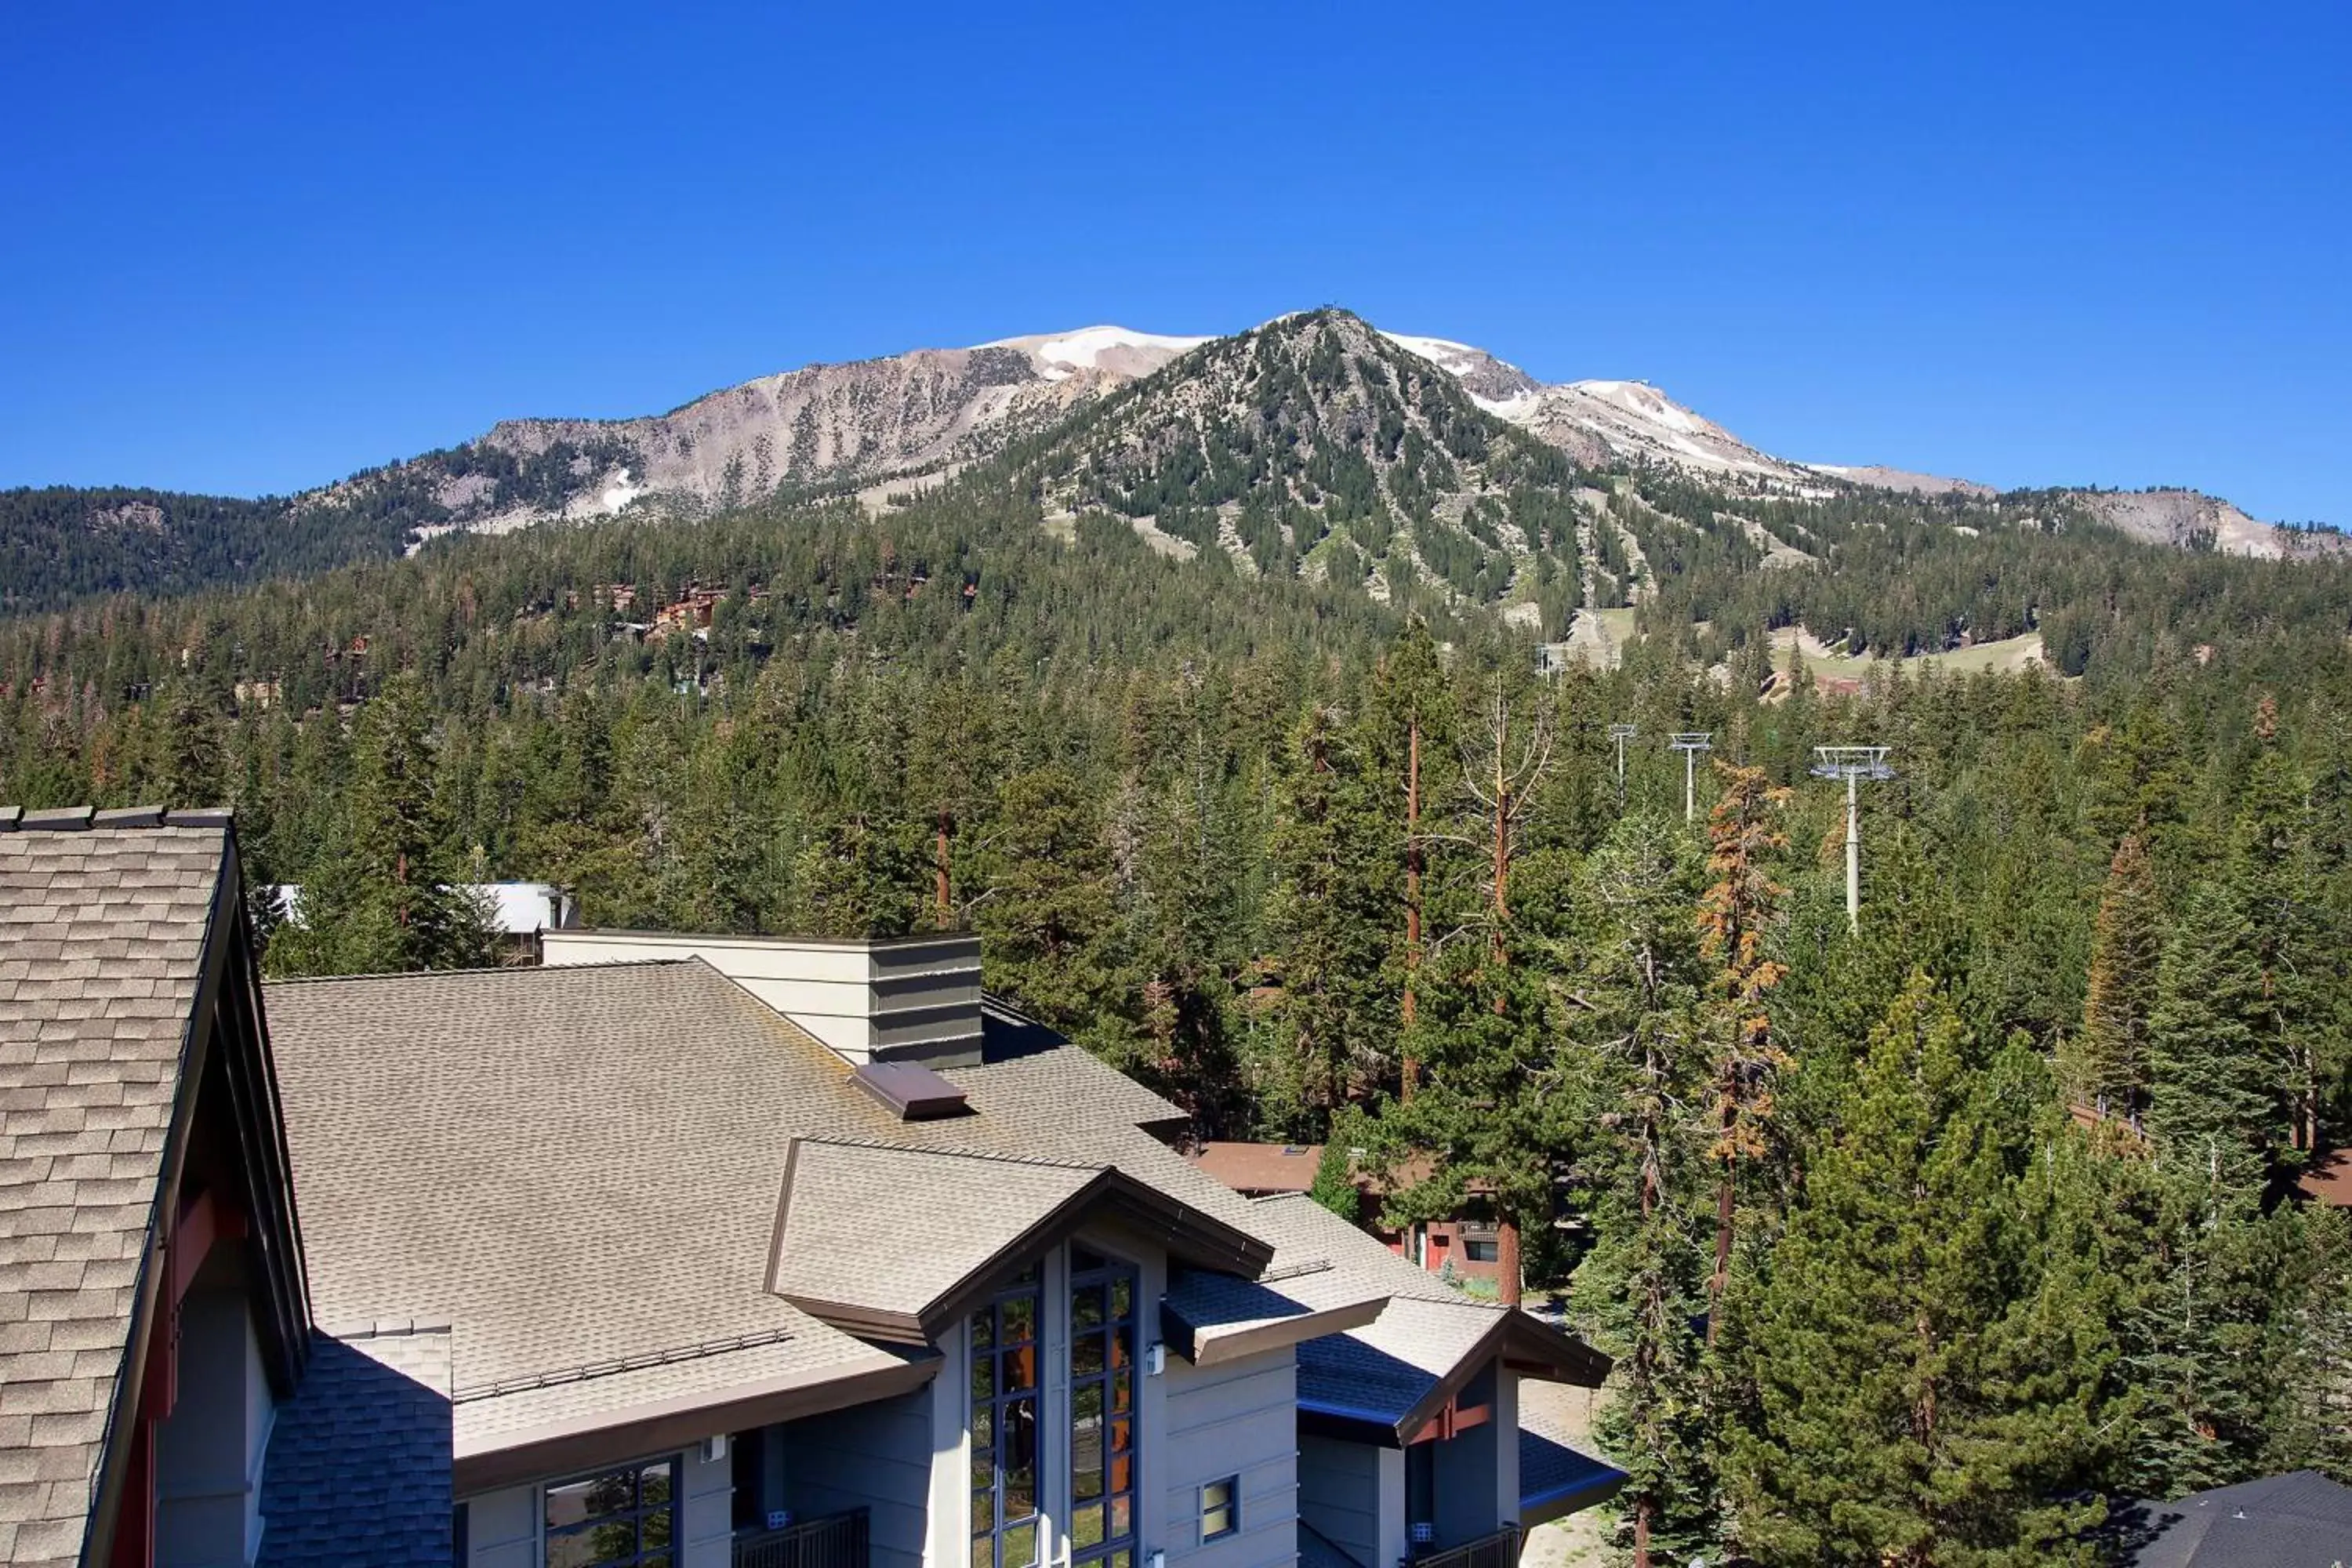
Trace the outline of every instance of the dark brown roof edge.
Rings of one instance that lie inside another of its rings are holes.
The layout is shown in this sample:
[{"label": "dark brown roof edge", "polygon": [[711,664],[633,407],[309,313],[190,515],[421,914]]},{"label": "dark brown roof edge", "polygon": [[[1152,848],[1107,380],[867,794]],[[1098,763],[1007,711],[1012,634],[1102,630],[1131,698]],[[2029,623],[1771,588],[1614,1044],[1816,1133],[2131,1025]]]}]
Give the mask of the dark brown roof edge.
[{"label": "dark brown roof edge", "polygon": [[0,805],[0,832],[28,831],[84,831],[95,828],[149,828],[169,826],[226,828],[233,825],[234,812],[226,807],[173,808],[152,805],[130,807],[97,808],[87,805],[29,809],[15,805]]},{"label": "dark brown roof edge", "polygon": [[1391,1300],[1386,1295],[1277,1319],[1225,1333],[1211,1333],[1203,1342],[1200,1329],[1183,1318],[1181,1312],[1163,1301],[1160,1308],[1163,1337],[1196,1367],[1208,1367],[1373,1323]]},{"label": "dark brown roof edge", "polygon": [[760,1383],[647,1402],[597,1415],[524,1429],[498,1440],[497,1447],[456,1457],[452,1468],[453,1495],[461,1499],[520,1483],[594,1468],[688,1445],[706,1436],[824,1414],[913,1391],[936,1377],[940,1363],[936,1358],[892,1362],[844,1373],[835,1367],[814,1369]]}]

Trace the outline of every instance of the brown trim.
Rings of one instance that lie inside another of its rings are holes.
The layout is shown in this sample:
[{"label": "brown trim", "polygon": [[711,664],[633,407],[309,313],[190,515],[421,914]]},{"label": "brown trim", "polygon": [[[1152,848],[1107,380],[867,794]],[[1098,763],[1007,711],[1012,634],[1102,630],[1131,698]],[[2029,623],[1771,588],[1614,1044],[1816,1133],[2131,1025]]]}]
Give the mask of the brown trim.
[{"label": "brown trim", "polygon": [[[1012,1262],[1065,1239],[1105,1211],[1164,1247],[1175,1260],[1255,1279],[1272,1259],[1271,1246],[1112,1167],[1104,1167],[925,1305],[911,1311],[864,1303],[834,1300],[773,1288],[781,1266],[800,1138],[788,1142],[784,1175],[772,1236],[768,1278],[774,1294],[828,1325],[863,1338],[911,1345],[934,1343],[992,1291],[996,1280]],[[993,1157],[908,1147],[883,1146],[881,1152],[987,1161]]]},{"label": "brown trim", "polygon": [[1390,1298],[1385,1297],[1255,1323],[1248,1327],[1222,1333],[1212,1331],[1206,1338],[1175,1309],[1162,1302],[1163,1338],[1195,1367],[1210,1367],[1373,1323],[1387,1307]]},{"label": "brown trim", "polygon": [[1399,1436],[1410,1442],[1450,1405],[1463,1387],[1492,1361],[1503,1359],[1543,1380],[1599,1388],[1612,1366],[1611,1359],[1568,1334],[1517,1309],[1510,1309],[1395,1423]]},{"label": "brown trim", "polygon": [[497,1447],[457,1456],[452,1466],[453,1494],[459,1500],[507,1487],[609,1466],[692,1445],[706,1436],[814,1415],[896,1396],[920,1388],[936,1377],[940,1363],[929,1358],[887,1364],[845,1376],[831,1367],[732,1388],[653,1401],[580,1418],[546,1424],[499,1437]]},{"label": "brown trim", "polygon": [[167,1255],[171,1265],[171,1298],[175,1305],[184,1300],[215,1242],[233,1242],[244,1238],[247,1229],[242,1211],[207,1189],[183,1206]]}]

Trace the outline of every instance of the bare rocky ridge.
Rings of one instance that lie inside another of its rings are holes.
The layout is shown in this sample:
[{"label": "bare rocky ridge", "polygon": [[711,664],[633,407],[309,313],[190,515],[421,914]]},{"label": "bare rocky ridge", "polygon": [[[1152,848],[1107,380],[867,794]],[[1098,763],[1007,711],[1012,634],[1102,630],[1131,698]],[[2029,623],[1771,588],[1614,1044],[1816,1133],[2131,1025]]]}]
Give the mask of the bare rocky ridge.
[{"label": "bare rocky ridge", "polygon": [[[622,420],[529,419],[503,421],[477,442],[360,476],[296,500],[295,508],[357,503],[384,512],[404,501],[415,540],[456,531],[499,531],[543,521],[592,519],[640,504],[688,513],[760,499],[785,488],[843,488],[881,503],[897,480],[947,473],[1153,374],[1211,339],[1147,333],[1107,325],[783,372],[707,395],[665,415]],[[1548,385],[1486,351],[1456,341],[1381,331],[1387,344],[1444,370],[1475,405],[1592,468],[1664,465],[1738,490],[1820,496],[1849,484],[1926,495],[1991,495],[1988,486],[1885,467],[1800,463],[1762,451],[1644,382],[1595,379]],[[2068,493],[2116,527],[2152,542],[2275,558],[2338,551],[2341,538],[2279,531],[2216,499],[2184,490]]]},{"label": "bare rocky ridge", "polygon": [[2302,533],[2253,520],[2230,502],[2192,490],[2168,489],[2139,491],[2079,491],[2073,497],[2089,511],[2120,531],[2149,542],[2187,549],[2214,549],[2225,553],[2276,559],[2343,552],[2347,542],[2343,535]]}]

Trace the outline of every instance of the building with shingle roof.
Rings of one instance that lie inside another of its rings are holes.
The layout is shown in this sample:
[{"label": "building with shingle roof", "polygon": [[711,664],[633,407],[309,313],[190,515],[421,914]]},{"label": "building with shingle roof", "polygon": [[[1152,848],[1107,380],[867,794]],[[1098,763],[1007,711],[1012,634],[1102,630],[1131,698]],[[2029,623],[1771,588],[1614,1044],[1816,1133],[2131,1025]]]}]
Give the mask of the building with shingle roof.
[{"label": "building with shingle roof", "polygon": [[[402,1494],[362,1500],[340,1514],[340,1539],[323,1560],[299,1552],[312,1490],[283,1482],[307,1466],[361,1462],[328,1435],[306,1438],[300,1420],[279,1420],[324,1391],[341,1348],[314,1331],[233,826],[224,813],[0,809],[0,1555],[12,1563],[138,1563],[154,1561],[446,1562],[448,1516],[446,1392],[425,1394],[398,1452]],[[358,1433],[384,1414],[363,1387],[333,1395],[340,1429]],[[431,1541],[421,1558],[352,1545],[353,1528]]]},{"label": "building with shingle roof", "polygon": [[2113,1510],[2106,1534],[2116,1548],[2116,1560],[2128,1568],[2337,1568],[2352,1560],[2352,1489],[2315,1471],[2305,1470],[2200,1491],[2168,1503],[2126,1505]]},{"label": "building with shingle roof", "polygon": [[564,1562],[795,1563],[805,1568],[1139,1568],[1155,1553],[1186,1568],[1248,1568],[1297,1556],[1312,1485],[1299,1460],[1304,1395],[1330,1341],[1363,1332],[1419,1367],[1423,1419],[1388,1436],[1396,1450],[1447,1447],[1452,1510],[1429,1521],[1431,1552],[1517,1527],[1516,1446],[1470,1430],[1520,1374],[1598,1379],[1606,1361],[1518,1314],[1479,1306],[1334,1219],[1328,1231],[1236,1194],[1170,1146],[1182,1111],[982,992],[973,939],[932,935],[898,944],[551,931],[543,968],[280,983],[267,988],[319,1319],[337,1324],[413,1311],[446,1326],[460,1554],[479,1568]]}]

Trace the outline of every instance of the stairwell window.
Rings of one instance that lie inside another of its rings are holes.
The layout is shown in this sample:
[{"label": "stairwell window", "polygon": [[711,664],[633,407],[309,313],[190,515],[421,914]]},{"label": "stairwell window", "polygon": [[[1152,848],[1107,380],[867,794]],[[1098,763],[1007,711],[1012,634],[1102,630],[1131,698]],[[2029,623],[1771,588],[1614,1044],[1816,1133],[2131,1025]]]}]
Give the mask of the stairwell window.
[{"label": "stairwell window", "polygon": [[1034,1265],[992,1301],[970,1318],[971,1391],[971,1568],[1031,1568],[1038,1563],[1042,1523],[1038,1497],[1041,1274]]},{"label": "stairwell window", "polygon": [[1236,1534],[1241,1527],[1237,1475],[1204,1484],[1200,1492],[1200,1518],[1201,1540],[1204,1544]]},{"label": "stairwell window", "polygon": [[1135,1384],[1138,1342],[1139,1275],[1131,1266],[1075,1244],[1070,1249],[1070,1367],[1071,1544],[1074,1568],[1132,1568],[1136,1552]]},{"label": "stairwell window", "polygon": [[547,1486],[543,1490],[544,1568],[666,1568],[672,1562],[677,1486],[677,1460],[670,1458],[615,1469]]}]

